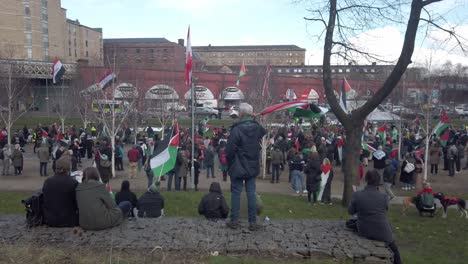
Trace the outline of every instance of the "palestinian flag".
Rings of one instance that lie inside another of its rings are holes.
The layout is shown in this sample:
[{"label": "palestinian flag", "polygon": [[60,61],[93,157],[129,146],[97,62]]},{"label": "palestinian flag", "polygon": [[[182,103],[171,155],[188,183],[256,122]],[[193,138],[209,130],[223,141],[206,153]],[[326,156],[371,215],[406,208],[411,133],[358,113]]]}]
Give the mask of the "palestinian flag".
[{"label": "palestinian flag", "polygon": [[348,113],[347,104],[346,106],[347,96],[347,92],[348,94],[351,90],[351,87],[347,81],[346,78],[343,78],[342,84],[341,91],[339,99],[339,104],[345,113]]},{"label": "palestinian flag", "polygon": [[171,137],[165,137],[163,141],[159,142],[153,152],[153,156],[150,160],[150,166],[156,179],[155,182],[159,181],[159,177],[164,175],[174,168],[176,161],[179,143],[179,130],[177,122],[172,129]]},{"label": "palestinian flag", "polygon": [[366,151],[373,152],[377,150],[371,146],[367,143],[366,142],[362,142],[362,149],[364,150],[368,150]]},{"label": "palestinian flag", "polygon": [[211,126],[212,125],[206,124],[204,127],[203,133],[206,133],[210,130]]},{"label": "palestinian flag", "polygon": [[447,116],[444,108],[441,112],[442,116],[441,121],[439,122],[433,130],[431,135],[436,135],[436,137],[441,137],[442,134],[444,130],[445,130],[449,127],[450,123],[450,121]]},{"label": "palestinian flag", "polygon": [[446,130],[446,132],[440,136],[440,144],[444,147],[446,146],[448,141],[449,141],[450,135],[450,134],[449,130]]},{"label": "palestinian flag", "polygon": [[240,80],[245,74],[246,76],[246,71],[244,61],[243,61],[240,69],[236,84],[236,86],[239,86],[240,82]]},{"label": "palestinian flag", "polygon": [[378,134],[381,140],[381,144],[384,145],[386,142],[386,135],[387,125],[385,122],[382,126],[377,129],[377,136]]},{"label": "palestinian flag", "polygon": [[52,68],[52,76],[53,82],[54,84],[62,79],[63,76],[65,72],[65,69],[63,65],[57,57],[56,57],[53,63]]}]

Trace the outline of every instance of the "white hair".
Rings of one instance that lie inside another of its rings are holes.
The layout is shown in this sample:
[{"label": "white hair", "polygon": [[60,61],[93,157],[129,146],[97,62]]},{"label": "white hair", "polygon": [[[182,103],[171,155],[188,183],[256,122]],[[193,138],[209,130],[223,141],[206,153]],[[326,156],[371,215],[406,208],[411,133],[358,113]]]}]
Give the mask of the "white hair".
[{"label": "white hair", "polygon": [[246,103],[241,103],[239,106],[239,114],[242,115],[252,115],[253,113],[253,108],[250,104]]}]

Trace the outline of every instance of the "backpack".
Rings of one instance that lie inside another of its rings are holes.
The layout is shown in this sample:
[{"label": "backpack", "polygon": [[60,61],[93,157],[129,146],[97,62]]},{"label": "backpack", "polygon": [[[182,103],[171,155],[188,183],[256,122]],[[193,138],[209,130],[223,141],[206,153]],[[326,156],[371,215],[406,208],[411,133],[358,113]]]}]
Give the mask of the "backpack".
[{"label": "backpack", "polygon": [[21,201],[24,206],[25,206],[26,214],[26,223],[28,228],[29,228],[42,225],[44,221],[43,212],[43,195],[42,191],[38,191],[26,199]]},{"label": "backpack", "polygon": [[429,193],[426,192],[421,195],[421,204],[422,204],[424,208],[433,208],[434,206],[434,195],[433,195],[430,193]]},{"label": "backpack", "polygon": [[220,161],[222,165],[226,165],[227,163],[226,151],[225,150],[221,150],[220,155]]},{"label": "backpack", "polygon": [[107,155],[103,154],[101,154],[101,160],[99,164],[101,165],[99,166],[106,168],[111,167],[111,162],[109,160]]},{"label": "backpack", "polygon": [[410,173],[414,171],[415,169],[415,165],[413,163],[407,162],[407,164],[405,166],[404,170],[406,173]]}]

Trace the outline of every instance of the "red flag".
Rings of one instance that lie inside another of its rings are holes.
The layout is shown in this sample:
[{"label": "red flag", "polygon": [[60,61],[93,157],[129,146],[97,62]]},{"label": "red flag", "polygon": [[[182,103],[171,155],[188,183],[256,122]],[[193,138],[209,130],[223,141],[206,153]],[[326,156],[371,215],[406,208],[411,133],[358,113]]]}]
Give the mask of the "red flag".
[{"label": "red flag", "polygon": [[268,87],[270,75],[271,70],[271,66],[268,62],[267,69],[265,75],[264,83],[262,92],[262,96],[268,96],[269,94]]},{"label": "red flag", "polygon": [[446,112],[444,108],[442,108],[441,113],[442,117],[441,118],[441,122],[444,123],[450,123],[450,121],[447,116]]},{"label": "red flag", "polygon": [[189,88],[191,84],[192,70],[193,61],[192,58],[192,51],[190,37],[190,27],[189,25],[187,36],[186,56],[185,75],[186,86],[187,85]]},{"label": "red flag", "polygon": [[300,146],[298,138],[296,138],[295,144],[296,152],[299,152],[300,148]]},{"label": "red flag", "polygon": [[342,86],[345,92],[347,93],[351,91],[352,89],[351,87],[347,81],[345,77],[343,79],[343,83],[342,85],[344,86]]},{"label": "red flag", "polygon": [[425,149],[426,148],[423,148],[415,152],[415,157],[419,159],[421,159],[421,155],[422,155]]},{"label": "red flag", "polygon": [[63,138],[63,136],[61,132],[59,132],[57,137],[57,141],[61,141]]},{"label": "red flag", "polygon": [[391,153],[390,158],[395,159],[398,155],[398,148],[394,148]]},{"label": "red flag", "polygon": [[48,133],[43,129],[41,129],[42,135],[43,139],[44,138],[48,137]]}]

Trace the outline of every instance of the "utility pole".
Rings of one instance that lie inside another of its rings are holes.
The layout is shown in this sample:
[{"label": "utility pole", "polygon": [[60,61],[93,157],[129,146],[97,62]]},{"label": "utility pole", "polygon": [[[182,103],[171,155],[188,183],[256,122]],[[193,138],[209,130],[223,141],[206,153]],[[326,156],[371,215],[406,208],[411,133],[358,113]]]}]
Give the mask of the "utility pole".
[{"label": "utility pole", "polygon": [[195,90],[194,79],[192,76],[191,85],[191,142],[192,140],[191,149],[191,188],[194,189],[195,187],[194,181],[195,173],[194,163],[195,145],[195,114],[194,110],[195,106],[195,99],[196,95]]}]

